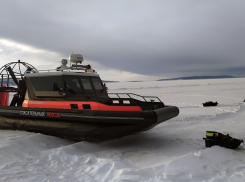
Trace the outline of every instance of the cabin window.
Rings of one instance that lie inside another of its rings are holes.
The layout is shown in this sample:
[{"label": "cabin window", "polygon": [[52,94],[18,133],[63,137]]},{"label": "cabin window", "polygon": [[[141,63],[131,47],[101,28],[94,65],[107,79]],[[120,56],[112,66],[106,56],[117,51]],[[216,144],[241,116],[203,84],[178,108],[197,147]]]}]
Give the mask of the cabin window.
[{"label": "cabin window", "polygon": [[96,91],[100,91],[103,90],[103,86],[100,79],[98,78],[92,78],[92,80],[94,87]]},{"label": "cabin window", "polygon": [[57,83],[59,88],[64,88],[64,84],[63,80],[61,76],[55,76],[51,77],[32,77],[30,78],[31,82],[34,87],[35,91],[53,91],[53,83]]},{"label": "cabin window", "polygon": [[81,77],[80,80],[83,86],[83,90],[84,88],[85,93],[94,93],[94,91],[92,87],[91,83],[89,79],[89,77]]},{"label": "cabin window", "polygon": [[82,89],[79,83],[78,77],[74,76],[66,76],[65,78],[66,86],[67,84],[70,88],[71,87],[72,90],[76,92],[82,92]]}]

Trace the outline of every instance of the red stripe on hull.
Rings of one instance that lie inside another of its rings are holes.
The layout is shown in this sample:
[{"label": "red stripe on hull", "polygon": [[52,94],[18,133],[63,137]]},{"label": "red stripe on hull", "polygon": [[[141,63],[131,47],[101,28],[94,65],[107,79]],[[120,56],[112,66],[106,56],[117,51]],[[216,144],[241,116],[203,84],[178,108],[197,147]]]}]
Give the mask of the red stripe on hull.
[{"label": "red stripe on hull", "polygon": [[[71,104],[77,104],[79,110],[93,110],[110,111],[142,111],[140,107],[138,106],[110,106],[99,103],[93,102],[81,102],[77,101],[73,102],[69,101],[39,101],[25,100],[22,105],[22,107],[35,108],[42,108],[61,109],[71,109]],[[83,104],[89,104],[91,108],[92,109],[83,109]]]}]

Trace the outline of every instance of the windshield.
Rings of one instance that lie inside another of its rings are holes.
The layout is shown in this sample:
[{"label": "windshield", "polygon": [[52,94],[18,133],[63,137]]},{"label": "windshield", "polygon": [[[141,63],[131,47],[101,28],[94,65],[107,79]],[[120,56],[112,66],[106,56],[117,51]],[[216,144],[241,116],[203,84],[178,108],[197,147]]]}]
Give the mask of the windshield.
[{"label": "windshield", "polygon": [[99,91],[102,90],[103,90],[103,86],[101,81],[100,78],[95,78],[97,77],[91,79],[93,83],[95,90]]},{"label": "windshield", "polygon": [[103,86],[101,81],[99,77],[95,77],[81,76],[64,76],[65,80],[66,87],[73,90],[74,92],[79,93],[101,93],[99,92],[103,91]]},{"label": "windshield", "polygon": [[66,76],[65,79],[66,87],[72,88],[71,89],[75,92],[81,92],[83,91],[81,87],[77,77],[73,76]]}]

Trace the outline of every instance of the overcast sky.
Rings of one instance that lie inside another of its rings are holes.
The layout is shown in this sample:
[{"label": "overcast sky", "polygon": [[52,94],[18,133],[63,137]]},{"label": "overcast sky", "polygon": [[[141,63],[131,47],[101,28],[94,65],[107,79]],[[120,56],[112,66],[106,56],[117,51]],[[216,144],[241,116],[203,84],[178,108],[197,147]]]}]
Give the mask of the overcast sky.
[{"label": "overcast sky", "polygon": [[60,59],[67,58],[71,52],[83,54],[85,60],[83,64],[91,64],[101,76],[105,80],[152,80],[160,78],[169,78],[185,76],[226,75],[245,77],[245,0],[234,1],[220,0],[124,0],[50,0],[35,1],[31,0],[0,0],[0,66],[6,62],[21,60],[27,62],[40,69],[54,68],[60,65]]}]

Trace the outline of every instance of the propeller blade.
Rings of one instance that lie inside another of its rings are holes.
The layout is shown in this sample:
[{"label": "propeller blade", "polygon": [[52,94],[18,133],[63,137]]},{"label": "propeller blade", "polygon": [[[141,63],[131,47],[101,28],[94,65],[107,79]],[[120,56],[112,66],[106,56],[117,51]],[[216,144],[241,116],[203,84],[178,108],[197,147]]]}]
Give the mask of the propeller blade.
[{"label": "propeller blade", "polygon": [[11,68],[12,67],[8,67],[7,69],[11,76],[13,80],[16,84],[17,85],[18,85],[18,81],[16,77]]}]

